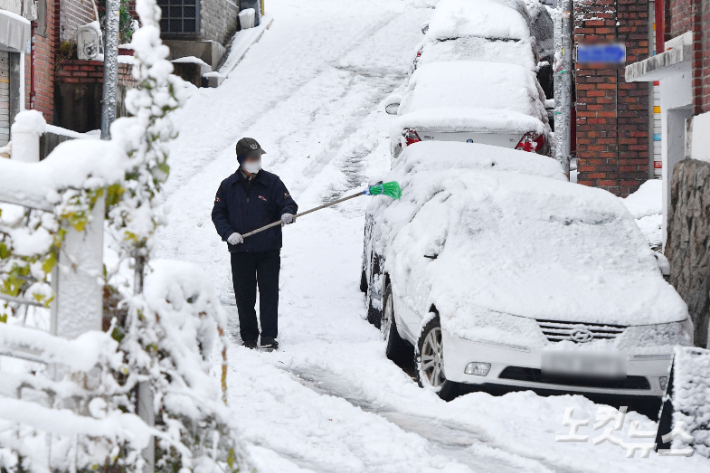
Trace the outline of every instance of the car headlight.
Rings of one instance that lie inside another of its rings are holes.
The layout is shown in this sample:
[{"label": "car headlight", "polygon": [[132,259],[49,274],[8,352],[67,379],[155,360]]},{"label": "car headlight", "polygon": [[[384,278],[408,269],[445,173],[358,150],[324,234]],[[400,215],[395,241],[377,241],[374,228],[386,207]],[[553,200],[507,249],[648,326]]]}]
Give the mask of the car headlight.
[{"label": "car headlight", "polygon": [[670,323],[636,326],[631,326],[626,329],[623,337],[619,344],[619,348],[630,347],[640,347],[671,346],[678,345],[687,346],[693,344],[693,325],[689,317],[683,321]]}]

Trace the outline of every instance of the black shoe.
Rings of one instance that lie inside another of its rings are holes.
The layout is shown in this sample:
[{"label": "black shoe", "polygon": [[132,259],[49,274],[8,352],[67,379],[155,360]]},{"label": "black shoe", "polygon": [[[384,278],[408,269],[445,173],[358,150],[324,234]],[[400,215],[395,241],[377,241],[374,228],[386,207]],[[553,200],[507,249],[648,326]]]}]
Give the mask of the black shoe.
[{"label": "black shoe", "polygon": [[260,347],[262,350],[269,351],[277,350],[279,345],[278,342],[275,338],[269,337],[262,337]]},{"label": "black shoe", "polygon": [[257,348],[257,344],[256,340],[246,340],[242,343],[244,347],[251,349],[255,349]]}]

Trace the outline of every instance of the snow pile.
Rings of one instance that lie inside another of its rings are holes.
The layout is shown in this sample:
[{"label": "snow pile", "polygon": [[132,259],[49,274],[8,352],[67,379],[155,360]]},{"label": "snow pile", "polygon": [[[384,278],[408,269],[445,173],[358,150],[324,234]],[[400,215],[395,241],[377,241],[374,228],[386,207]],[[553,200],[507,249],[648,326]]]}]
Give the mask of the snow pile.
[{"label": "snow pile", "polygon": [[[710,380],[707,375],[710,371],[710,351],[699,348],[686,348],[676,347],[674,355],[673,369],[672,404],[674,409],[673,416],[673,427],[677,426],[682,422],[685,433],[692,436],[692,440],[684,439],[680,436],[675,437],[670,444],[673,449],[680,449],[691,447],[697,454],[710,458]],[[669,432],[660,432],[664,435]]]},{"label": "snow pile", "polygon": [[29,110],[18,113],[12,126],[12,133],[23,132],[34,132],[40,135],[44,133],[47,125],[41,112],[34,110]]},{"label": "snow pile", "polygon": [[660,249],[662,242],[662,192],[663,182],[659,179],[653,179],[647,181],[639,187],[637,191],[622,200],[625,206],[634,217],[639,227],[648,240],[650,246],[655,249]]},{"label": "snow pile", "polygon": [[[406,305],[418,313],[426,314],[433,303],[439,310],[444,328],[454,333],[464,334],[476,332],[481,317],[495,318],[497,313],[540,319],[633,325],[675,322],[687,319],[687,307],[673,288],[664,281],[652,253],[635,224],[617,198],[605,191],[578,186],[558,180],[506,170],[504,166],[471,166],[477,158],[457,156],[454,148],[445,148],[453,157],[442,161],[436,151],[437,144],[427,147],[420,144],[409,147],[385,180],[397,180],[402,186],[403,200],[378,199],[367,209],[374,219],[375,252],[385,255],[385,266],[398,293],[406,296]],[[533,155],[496,148],[496,153],[518,161],[521,169]],[[463,143],[479,153],[485,164],[493,148]],[[506,330],[499,330],[497,339],[510,338]],[[427,259],[423,255],[436,255],[437,259]]]},{"label": "snow pile", "polygon": [[[159,445],[162,458],[158,463],[161,468],[173,469],[186,468],[204,471],[226,471],[245,466],[246,454],[238,438],[237,428],[232,414],[226,404],[226,320],[216,292],[206,276],[195,264],[155,259],[146,278],[144,292],[129,301],[129,317],[121,348],[127,353],[127,369],[139,380],[149,382],[155,395],[156,427],[162,434]],[[216,350],[222,356],[222,366],[217,378],[210,371],[210,357]]]},{"label": "snow pile", "polygon": [[470,130],[486,132],[506,131],[525,133],[531,131],[539,133],[549,130],[544,105],[533,73],[519,66],[511,64],[460,61],[431,64],[420,67],[412,76],[397,114],[402,115],[392,126],[393,136],[398,136],[401,129],[409,127],[421,127],[459,131]]},{"label": "snow pile", "polygon": [[419,62],[422,65],[434,62],[459,61],[473,61],[515,64],[529,70],[535,70],[537,66],[533,52],[532,45],[529,39],[517,41],[493,41],[487,38],[473,37],[464,37],[452,40],[429,42],[425,42]]},{"label": "snow pile", "polygon": [[466,36],[476,36],[490,38],[515,39],[526,39],[530,37],[530,26],[525,7],[516,0],[497,1],[493,0],[441,0],[437,5],[429,24],[429,28],[426,35],[428,40],[436,40]]}]

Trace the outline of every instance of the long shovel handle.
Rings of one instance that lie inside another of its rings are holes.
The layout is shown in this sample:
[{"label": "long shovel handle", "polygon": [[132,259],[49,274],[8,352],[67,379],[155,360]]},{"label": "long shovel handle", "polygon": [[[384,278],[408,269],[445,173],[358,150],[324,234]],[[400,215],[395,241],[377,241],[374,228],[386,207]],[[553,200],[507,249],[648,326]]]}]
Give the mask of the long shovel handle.
[{"label": "long shovel handle", "polygon": [[[319,206],[297,214],[294,218],[299,218],[301,217],[317,211],[346,201],[360,196],[365,195],[362,191],[357,193]],[[250,232],[243,234],[242,237],[245,238],[251,236],[282,224],[280,220],[261,227]]]}]

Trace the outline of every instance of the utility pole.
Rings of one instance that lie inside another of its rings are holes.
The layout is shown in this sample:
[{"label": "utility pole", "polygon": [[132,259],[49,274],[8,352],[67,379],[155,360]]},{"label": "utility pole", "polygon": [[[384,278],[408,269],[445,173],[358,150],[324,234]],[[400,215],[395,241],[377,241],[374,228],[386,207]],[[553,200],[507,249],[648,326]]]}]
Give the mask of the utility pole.
[{"label": "utility pole", "polygon": [[555,27],[555,48],[554,81],[554,88],[556,105],[555,110],[555,157],[560,163],[565,173],[569,176],[570,170],[571,140],[572,77],[573,72],[572,55],[572,20],[571,16],[573,0],[559,0],[558,5],[559,12],[556,18]]},{"label": "utility pole", "polygon": [[116,117],[118,70],[118,65],[117,61],[118,53],[119,29],[119,20],[120,0],[106,0],[105,34],[104,37],[104,66],[103,89],[102,108],[101,131],[101,139],[106,140],[110,140],[110,126]]}]

